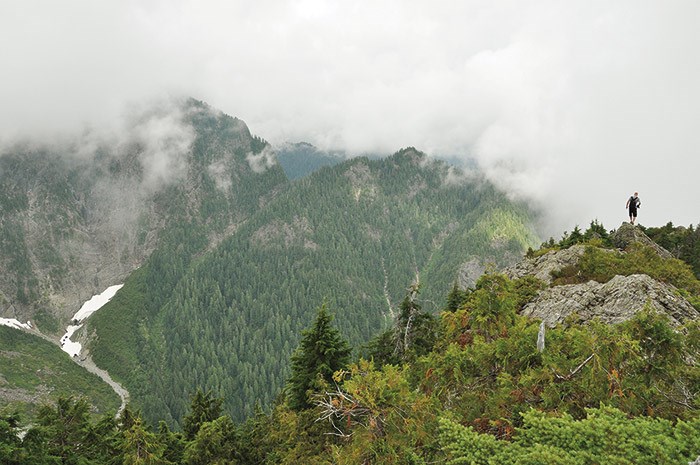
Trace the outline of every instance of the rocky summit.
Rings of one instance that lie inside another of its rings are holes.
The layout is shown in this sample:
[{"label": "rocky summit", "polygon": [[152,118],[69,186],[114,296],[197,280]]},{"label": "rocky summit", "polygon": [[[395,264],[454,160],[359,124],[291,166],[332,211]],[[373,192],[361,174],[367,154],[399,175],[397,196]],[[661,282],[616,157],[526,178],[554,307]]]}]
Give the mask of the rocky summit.
[{"label": "rocky summit", "polygon": [[[567,248],[551,250],[539,256],[524,259],[520,262],[505,269],[503,273],[512,279],[533,276],[546,283],[547,287],[522,309],[522,315],[541,320],[549,327],[568,323],[589,321],[595,318],[607,323],[614,324],[628,320],[647,306],[668,316],[670,324],[678,327],[688,321],[700,319],[700,312],[683,296],[681,291],[671,284],[659,281],[646,274],[636,272],[624,275],[615,275],[604,282],[590,280],[573,284],[559,284],[554,278],[564,270],[577,279],[587,279],[578,265],[588,248],[598,246],[590,244],[576,244]],[[654,242],[639,228],[626,222],[609,236],[609,242],[614,248],[598,247],[597,251],[623,259],[632,245],[650,248],[664,261],[672,259],[672,255],[665,249]]]},{"label": "rocky summit", "polygon": [[640,228],[627,222],[623,222],[621,226],[612,234],[610,238],[614,246],[624,250],[632,244],[640,244],[651,248],[663,258],[672,258],[672,254],[649,238]]}]

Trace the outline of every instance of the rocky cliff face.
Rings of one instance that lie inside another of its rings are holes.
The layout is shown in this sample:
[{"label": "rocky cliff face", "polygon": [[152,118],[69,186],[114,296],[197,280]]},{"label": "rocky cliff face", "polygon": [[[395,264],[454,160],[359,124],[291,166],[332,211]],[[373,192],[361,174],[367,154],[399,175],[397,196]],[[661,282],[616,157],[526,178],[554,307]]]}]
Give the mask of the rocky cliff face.
[{"label": "rocky cliff face", "polygon": [[211,240],[237,227],[257,206],[261,198],[249,179],[255,178],[268,194],[287,179],[263,140],[252,137],[245,123],[194,100],[168,103],[135,116],[119,135],[86,136],[68,143],[39,146],[32,144],[17,145],[0,153],[0,317],[16,318],[21,321],[36,320],[45,332],[55,332],[79,309],[82,302],[110,286],[121,282],[135,269],[142,265],[159,243],[161,235],[171,221],[195,225]]},{"label": "rocky cliff face", "polygon": [[[681,294],[674,286],[656,280],[645,274],[635,274],[627,276],[616,275],[606,283],[591,281],[579,284],[557,285],[552,286],[553,275],[567,267],[576,267],[588,246],[578,244],[563,250],[554,250],[535,258],[526,258],[517,264],[505,269],[504,273],[512,279],[520,278],[528,275],[535,276],[550,286],[540,292],[535,299],[524,307],[522,314],[544,321],[549,327],[564,323],[571,317],[576,321],[588,321],[597,317],[604,322],[614,324],[630,319],[633,315],[648,306],[667,315],[672,324],[678,326],[690,320],[700,319],[700,313]],[[628,223],[624,223],[611,237],[611,242],[619,249],[600,249],[611,254],[626,254],[624,250],[634,243],[653,248],[662,259],[671,258],[671,254],[648,238],[641,230]]]}]

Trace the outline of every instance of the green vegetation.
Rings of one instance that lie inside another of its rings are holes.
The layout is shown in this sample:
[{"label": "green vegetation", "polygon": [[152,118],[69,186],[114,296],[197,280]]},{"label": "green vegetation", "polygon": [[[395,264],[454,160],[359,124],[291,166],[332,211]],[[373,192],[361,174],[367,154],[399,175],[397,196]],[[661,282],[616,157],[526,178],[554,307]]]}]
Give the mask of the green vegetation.
[{"label": "green vegetation", "polygon": [[0,398],[3,404],[0,411],[13,411],[21,413],[24,418],[34,418],[40,404],[54,399],[58,396],[67,396],[78,393],[89,398],[91,411],[95,413],[115,412],[119,405],[119,399],[109,386],[96,376],[86,371],[71,360],[69,355],[62,351],[57,346],[34,335],[12,328],[0,326]]},{"label": "green vegetation", "polygon": [[593,220],[585,232],[581,231],[577,224],[571,232],[565,231],[559,242],[556,242],[552,236],[548,241],[542,243],[537,251],[531,248],[527,250],[526,257],[532,258],[541,256],[552,250],[559,250],[568,248],[576,244],[585,243],[591,243],[598,247],[609,248],[613,247],[609,233],[601,223],[597,220]]},{"label": "green vegetation", "polygon": [[[671,284],[682,290],[692,294],[700,294],[700,282],[693,273],[689,265],[678,259],[665,259],[661,257],[651,248],[638,244],[634,244],[623,254],[615,253],[598,247],[588,246],[576,267],[575,282],[585,282],[592,279],[601,282],[606,282],[616,275],[628,276],[633,274],[644,273],[657,280]],[[566,276],[566,272],[556,277],[560,280],[556,283],[572,282],[573,276]],[[573,270],[567,270],[570,274]]]},{"label": "green vegetation", "polygon": [[681,226],[674,227],[670,221],[664,226],[656,228],[642,228],[645,233],[653,240],[673,254],[676,257],[682,260],[691,266],[696,276],[700,279],[700,224],[695,227],[691,225],[686,228]]},{"label": "green vegetation", "polygon": [[579,421],[568,415],[556,416],[533,410],[523,413],[523,425],[515,428],[511,441],[501,441],[488,434],[481,434],[447,419],[440,419],[440,442],[447,452],[447,464],[552,464],[581,465],[595,463],[607,463],[637,465],[682,464],[695,457],[700,449],[700,421],[696,419],[689,422],[680,421],[675,424],[667,420],[647,417],[629,418],[620,410],[609,407],[587,409],[587,416]]},{"label": "green vegetation", "polygon": [[34,315],[33,324],[44,334],[57,334],[65,330],[60,324],[58,320],[54,315],[44,308],[37,311]]},{"label": "green vegetation", "polygon": [[307,395],[308,391],[313,390],[333,382],[333,374],[347,367],[351,350],[346,341],[342,339],[337,329],[331,325],[332,318],[324,305],[319,308],[314,325],[302,333],[302,338],[298,347],[291,356],[291,374],[287,384],[288,403],[292,409],[300,410],[311,406]]},{"label": "green vegetation", "polygon": [[302,178],[326,166],[332,166],[342,162],[346,158],[346,154],[339,152],[328,152],[320,150],[310,144],[301,142],[301,143],[292,144],[279,148],[276,156],[277,160],[290,180],[294,180]]},{"label": "green vegetation", "polygon": [[646,274],[654,279],[677,287],[682,295],[688,299],[696,308],[700,309],[700,302],[697,297],[700,292],[700,281],[697,269],[693,267],[696,251],[697,234],[695,228],[673,228],[672,223],[660,228],[641,228],[644,232],[649,234],[650,238],[679,258],[667,259],[660,256],[654,249],[639,242],[632,242],[623,253],[617,252],[612,244],[611,237],[602,224],[595,220],[585,232],[581,232],[577,225],[570,233],[566,232],[558,243],[552,238],[542,244],[538,250],[529,249],[525,255],[530,258],[541,256],[550,251],[564,249],[576,244],[585,244],[586,248],[584,254],[576,265],[563,268],[553,274],[554,285],[580,283],[592,280],[603,283],[607,282],[616,275],[628,276],[634,274]]},{"label": "green vegetation", "polygon": [[[700,357],[700,324],[694,321],[681,328],[671,328],[665,316],[646,309],[627,322],[611,326],[596,321],[548,329],[544,351],[537,350],[538,323],[517,315],[519,310],[543,284],[532,278],[513,280],[498,274],[486,274],[469,290],[452,289],[450,305],[434,322],[436,335],[430,346],[396,364],[361,358],[346,366],[347,349],[324,307],[319,308],[315,322],[305,331],[295,356],[286,396],[280,396],[267,413],[257,409],[255,415],[238,424],[220,410],[226,400],[198,389],[182,422],[186,434],[172,432],[163,421],[156,429],[149,428],[139,412],[127,407],[117,421],[110,417],[89,421],[84,400],[64,398],[40,410],[37,423],[21,441],[16,435],[23,422],[13,413],[0,414],[0,458],[6,463],[62,463],[255,464],[416,464],[443,463],[508,464],[567,463],[671,464],[688,462],[700,456],[700,368],[694,361]],[[405,327],[407,314],[422,320],[415,287],[404,300],[404,313],[395,319],[396,328]],[[303,391],[303,406],[295,394]]]},{"label": "green vegetation", "polygon": [[[449,168],[409,147],[384,160],[354,159],[320,170],[289,184],[278,164],[258,173],[250,157],[266,157],[267,142],[249,134],[241,121],[209,111],[201,102],[190,101],[187,117],[196,130],[185,180],[149,194],[151,216],[141,215],[133,239],[142,247],[158,246],[109,304],[92,316],[85,330],[94,338],[90,350],[96,362],[129,388],[133,402],[115,421],[116,395],[92,392],[95,382],[75,383],[88,375],[66,357],[44,366],[57,349],[18,331],[0,327],[0,387],[11,386],[17,398],[46,392],[55,403],[37,409],[16,401],[0,412],[0,460],[4,463],[152,463],[156,464],[243,463],[537,463],[545,461],[636,463],[671,463],[700,456],[698,440],[700,328],[696,322],[677,329],[649,308],[627,322],[611,327],[596,321],[546,330],[546,349],[537,350],[538,323],[519,316],[520,311],[546,284],[530,276],[515,280],[490,272],[463,290],[454,281],[466,262],[490,269],[508,263],[535,243],[527,208],[510,202],[488,182],[447,183]],[[93,175],[109,173],[112,180],[139,179],[144,167],[105,152],[98,167],[63,166],[55,154],[33,153],[29,161],[19,156],[0,157],[0,170],[15,169],[28,175],[0,181],[0,258],[12,284],[8,300],[35,306],[38,326],[50,332],[61,326],[45,308],[48,284],[59,286],[73,263],[56,245],[86,225],[91,184],[76,188]],[[663,259],[647,248],[633,244],[624,254],[611,249],[611,235],[595,220],[585,232],[577,228],[528,252],[529,257],[583,243],[587,247],[579,263],[556,274],[555,284],[609,279],[616,274],[645,273],[675,287],[700,309],[700,282],[680,259]],[[695,267],[697,230],[669,226],[646,231]],[[23,214],[31,207],[47,217],[49,242],[35,248],[23,227]],[[58,209],[36,207],[49,198],[57,198]],[[127,246],[117,254],[124,263],[134,257]],[[69,397],[72,392],[86,393],[87,399]],[[22,440],[17,432],[33,424]],[[55,377],[70,384],[53,387]],[[336,315],[333,327],[325,305]],[[349,347],[357,347],[353,363]]]},{"label": "green vegetation", "polygon": [[213,397],[210,392],[203,392],[199,388],[191,399],[191,405],[189,414],[184,417],[183,422],[183,431],[186,439],[193,440],[205,423],[213,421],[221,416],[221,411],[222,399]]},{"label": "green vegetation", "polygon": [[[280,165],[273,163],[267,142],[251,135],[243,122],[210,109],[201,102],[190,100],[178,109],[194,135],[191,148],[183,155],[183,172],[155,188],[147,184],[148,150],[138,138],[122,147],[100,146],[78,158],[67,156],[79,147],[41,150],[21,146],[0,157],[0,267],[0,283],[5,303],[35,316],[41,331],[59,332],[69,311],[59,307],[62,289],[77,286],[92,291],[108,284],[102,282],[139,265],[113,300],[91,318],[83,330],[93,342],[89,348],[95,362],[126,387],[146,421],[164,420],[170,428],[179,429],[193,385],[224,398],[223,410],[237,421],[254,414],[254,405],[271,405],[290,375],[289,357],[320,302],[327,301],[342,337],[356,347],[391,327],[409,285],[419,280],[424,314],[435,314],[464,262],[499,266],[510,262],[538,241],[532,229],[530,212],[523,205],[515,205],[483,179],[450,184],[450,167],[409,148],[381,161],[362,158],[341,162],[289,183]],[[423,348],[409,356],[414,358],[428,351],[431,343],[426,340]]]},{"label": "green vegetation", "polygon": [[[565,233],[561,240],[557,243],[552,239],[542,244],[539,250],[535,251],[529,249],[526,255],[530,257],[540,256],[552,250],[564,249],[575,244],[583,244],[587,247],[576,265],[568,266],[552,273],[554,285],[582,283],[593,280],[603,284],[617,275],[628,276],[634,274],[646,274],[656,280],[675,286],[681,295],[700,310],[700,281],[690,264],[679,258],[663,258],[651,247],[640,242],[631,242],[623,253],[613,247],[611,237],[600,223],[593,221],[588,229],[583,233],[576,226],[571,233]],[[649,228],[644,230],[652,233],[662,246],[670,246],[679,256],[680,250],[686,250],[685,255],[693,257],[688,248],[683,249],[680,244],[692,244],[694,231],[692,227],[687,229],[683,228],[673,229],[670,223],[662,228]]]}]

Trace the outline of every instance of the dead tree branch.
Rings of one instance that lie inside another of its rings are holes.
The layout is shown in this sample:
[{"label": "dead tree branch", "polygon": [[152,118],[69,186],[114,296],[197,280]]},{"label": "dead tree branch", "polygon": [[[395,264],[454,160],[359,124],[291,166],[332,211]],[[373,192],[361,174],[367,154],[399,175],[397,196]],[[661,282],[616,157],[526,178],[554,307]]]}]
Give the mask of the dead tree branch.
[{"label": "dead tree branch", "polygon": [[556,381],[568,381],[572,379],[591,359],[596,355],[593,353],[574,369],[570,371],[567,375],[562,375],[558,373],[552,369]]}]

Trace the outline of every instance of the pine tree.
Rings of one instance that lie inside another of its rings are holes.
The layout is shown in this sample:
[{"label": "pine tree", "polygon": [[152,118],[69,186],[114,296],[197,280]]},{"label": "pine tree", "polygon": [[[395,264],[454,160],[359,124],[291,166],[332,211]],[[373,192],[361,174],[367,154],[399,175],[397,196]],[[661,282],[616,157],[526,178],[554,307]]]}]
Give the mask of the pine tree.
[{"label": "pine tree", "polygon": [[287,383],[287,392],[289,405],[292,409],[299,410],[310,407],[307,392],[313,388],[318,379],[322,378],[325,382],[331,383],[334,372],[346,367],[349,361],[351,350],[348,344],[341,336],[338,330],[332,326],[332,317],[328,312],[324,303],[318,310],[316,319],[312,327],[302,333],[302,339],[298,347],[291,357],[292,373]]},{"label": "pine tree", "polygon": [[166,465],[168,462],[162,456],[165,446],[158,441],[156,435],[144,428],[140,418],[136,418],[130,429],[124,433],[123,447],[124,457],[124,465]]},{"label": "pine tree", "polygon": [[89,415],[90,406],[84,398],[70,397],[59,397],[56,402],[55,407],[51,405],[45,405],[40,408],[38,415],[38,428],[44,437],[45,445],[50,455],[58,457],[64,462],[69,462],[79,457],[84,457],[85,450],[88,443],[88,437],[90,428]]},{"label": "pine tree", "polygon": [[469,291],[464,291],[459,288],[457,281],[455,281],[452,288],[447,297],[447,305],[445,310],[450,312],[454,312],[458,310],[465,301]]},{"label": "pine tree", "polygon": [[200,428],[204,423],[212,421],[218,418],[221,414],[221,410],[223,399],[214,397],[210,391],[204,392],[198,388],[196,392],[191,398],[191,402],[190,413],[184,417],[182,427],[185,434],[185,438],[189,441],[193,440]]},{"label": "pine tree", "polygon": [[190,465],[228,464],[233,465],[239,462],[238,444],[236,427],[228,414],[217,419],[202,425],[194,440],[187,445],[184,455],[183,463]]},{"label": "pine tree", "polygon": [[21,448],[21,441],[19,437],[19,415],[15,413],[10,414],[0,414],[0,463],[11,465],[18,465],[22,463],[24,454]]}]

